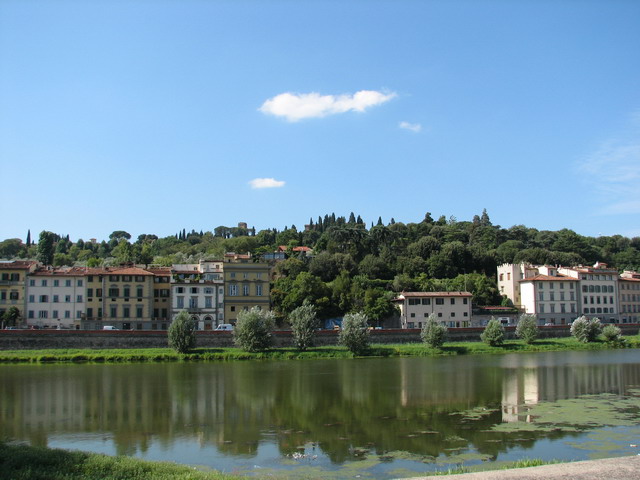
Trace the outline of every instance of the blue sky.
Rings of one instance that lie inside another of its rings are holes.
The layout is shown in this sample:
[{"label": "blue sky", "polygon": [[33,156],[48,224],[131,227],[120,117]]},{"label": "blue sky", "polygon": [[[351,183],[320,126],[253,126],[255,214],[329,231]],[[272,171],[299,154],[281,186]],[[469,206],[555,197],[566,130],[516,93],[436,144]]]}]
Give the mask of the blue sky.
[{"label": "blue sky", "polygon": [[76,238],[106,238],[114,229],[165,236],[185,229],[207,230],[244,221],[257,229],[306,224],[311,216],[360,214],[367,223],[382,221],[420,222],[426,212],[469,220],[486,208],[494,224],[556,230],[567,227],[585,235],[640,234],[640,1],[240,1],[56,1],[0,0],[0,239],[35,235],[45,229]]}]

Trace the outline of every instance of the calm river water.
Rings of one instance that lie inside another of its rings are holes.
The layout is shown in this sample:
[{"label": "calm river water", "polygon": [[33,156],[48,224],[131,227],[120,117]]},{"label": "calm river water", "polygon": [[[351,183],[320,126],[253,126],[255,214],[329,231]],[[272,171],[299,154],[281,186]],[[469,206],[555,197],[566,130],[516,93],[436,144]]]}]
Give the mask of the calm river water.
[{"label": "calm river water", "polygon": [[640,454],[640,362],[640,350],[621,350],[605,352],[573,352],[455,357],[171,364],[0,366],[0,438],[33,444],[133,456],[154,460],[167,460],[230,472],[265,475],[275,473],[280,477],[365,478],[385,479],[409,476],[458,466],[532,458],[568,460]]}]

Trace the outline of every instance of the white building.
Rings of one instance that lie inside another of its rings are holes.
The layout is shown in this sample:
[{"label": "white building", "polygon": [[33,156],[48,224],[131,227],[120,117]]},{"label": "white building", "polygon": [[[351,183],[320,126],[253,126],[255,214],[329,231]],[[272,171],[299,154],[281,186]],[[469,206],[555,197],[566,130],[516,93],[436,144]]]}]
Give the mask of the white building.
[{"label": "white building", "polygon": [[542,266],[538,267],[540,273],[536,275],[519,281],[519,287],[521,299],[520,307],[525,313],[537,315],[539,325],[554,324],[563,325],[569,323],[579,316],[579,280],[569,276],[559,274],[555,267]]},{"label": "white building", "polygon": [[592,317],[597,317],[604,322],[609,323],[618,323],[620,318],[619,316],[618,299],[619,297],[618,286],[619,275],[616,269],[609,268],[607,264],[599,262],[592,267],[583,267],[583,266],[567,268],[563,267],[558,267],[558,272],[577,279],[580,281],[580,299],[579,309],[580,315],[586,315]]},{"label": "white building", "polygon": [[472,294],[468,292],[403,292],[394,300],[401,310],[400,321],[401,329],[421,328],[431,313],[435,313],[438,321],[451,328],[470,326],[472,307]]},{"label": "white building", "polygon": [[621,323],[640,323],[640,272],[625,271],[620,275],[619,282],[619,295],[620,317]]},{"label": "white building", "polygon": [[171,291],[172,313],[172,320],[183,310],[187,311],[200,330],[212,330],[218,325],[224,323],[224,288],[223,261],[202,261],[198,264],[177,264],[172,266]]},{"label": "white building", "polygon": [[538,268],[528,264],[520,263],[522,264],[505,264],[498,266],[497,270],[498,276],[498,287],[501,295],[507,296],[516,308],[521,308],[522,302],[519,282],[524,279],[533,277],[539,273]]},{"label": "white building", "polygon": [[71,268],[67,267],[55,269],[48,267],[36,270],[28,275],[26,287],[26,322],[29,327],[56,328],[75,328],[80,325],[85,309],[86,296],[85,269],[76,267]]}]

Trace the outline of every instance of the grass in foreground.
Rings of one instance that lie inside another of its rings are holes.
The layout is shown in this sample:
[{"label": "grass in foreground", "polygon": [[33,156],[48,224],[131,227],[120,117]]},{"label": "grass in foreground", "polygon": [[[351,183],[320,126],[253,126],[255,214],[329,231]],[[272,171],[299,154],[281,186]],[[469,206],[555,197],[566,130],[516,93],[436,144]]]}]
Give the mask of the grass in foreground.
[{"label": "grass in foreground", "polygon": [[[291,348],[275,348],[264,352],[250,353],[237,348],[197,348],[187,354],[180,354],[168,348],[132,349],[103,349],[99,350],[85,349],[17,350],[0,351],[0,363],[50,363],[54,362],[77,363],[93,362],[98,363],[168,362],[191,361],[268,360],[343,358],[354,358],[346,348],[339,346],[327,346],[301,351]],[[451,355],[493,354],[584,350],[607,350],[613,347],[601,341],[584,344],[570,337],[566,338],[540,339],[529,345],[519,340],[508,340],[500,347],[493,347],[481,342],[449,342],[439,349],[432,349],[421,343],[393,344],[372,344],[366,357],[444,356]],[[640,336],[625,337],[627,348],[640,348]]]},{"label": "grass in foreground", "polygon": [[187,480],[236,480],[242,477],[214,472],[203,472],[187,466],[164,462],[151,462],[124,456],[111,457],[106,455],[22,445],[8,445],[0,442],[0,478],[16,480]]}]

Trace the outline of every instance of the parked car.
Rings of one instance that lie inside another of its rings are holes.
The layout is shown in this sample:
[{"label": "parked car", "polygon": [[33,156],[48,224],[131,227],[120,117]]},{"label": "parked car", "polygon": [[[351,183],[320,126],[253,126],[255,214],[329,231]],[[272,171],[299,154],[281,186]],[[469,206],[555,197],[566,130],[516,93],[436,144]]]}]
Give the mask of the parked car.
[{"label": "parked car", "polygon": [[233,325],[231,324],[220,324],[214,329],[217,331],[233,331]]},{"label": "parked car", "polygon": [[115,330],[119,330],[119,329],[113,326],[103,326],[103,330],[113,331]]}]

